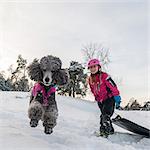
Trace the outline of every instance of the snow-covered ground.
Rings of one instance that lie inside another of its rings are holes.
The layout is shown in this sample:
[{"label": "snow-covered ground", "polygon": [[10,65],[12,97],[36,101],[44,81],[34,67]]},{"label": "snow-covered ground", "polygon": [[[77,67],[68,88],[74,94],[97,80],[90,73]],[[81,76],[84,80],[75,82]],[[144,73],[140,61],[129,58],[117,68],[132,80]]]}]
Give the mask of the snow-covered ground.
[{"label": "snow-covered ground", "polygon": [[[138,136],[131,136],[127,134],[120,134],[111,136],[107,139],[100,137],[95,137],[93,132],[99,129],[99,118],[100,112],[96,104],[91,102],[83,101],[77,99],[73,99],[68,97],[58,96],[56,97],[58,105],[59,110],[59,114],[58,123],[54,130],[54,133],[51,135],[45,135],[43,131],[43,127],[41,121],[36,129],[29,126],[29,120],[27,116],[27,112],[29,100],[29,93],[11,92],[0,92],[0,150],[20,150],[24,149],[33,150],[77,150],[113,150],[133,150],[137,149],[138,150],[150,150],[150,139],[146,138],[142,139]],[[118,113],[122,115],[122,116],[140,124],[150,129],[150,112],[130,111],[115,111]],[[116,131],[127,133],[128,131],[122,129],[114,125]]]}]

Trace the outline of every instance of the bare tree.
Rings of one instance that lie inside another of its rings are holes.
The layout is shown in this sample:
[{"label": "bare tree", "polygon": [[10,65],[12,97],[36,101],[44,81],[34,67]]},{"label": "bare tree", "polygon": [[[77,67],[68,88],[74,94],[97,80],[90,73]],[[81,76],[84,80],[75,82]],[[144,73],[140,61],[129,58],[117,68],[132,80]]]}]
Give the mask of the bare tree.
[{"label": "bare tree", "polygon": [[[84,58],[84,66],[86,66],[88,61],[93,58],[95,58],[99,59],[102,66],[102,69],[105,71],[107,71],[108,67],[108,64],[111,62],[109,56],[109,49],[104,47],[103,46],[102,44],[94,43],[91,42],[91,43],[84,45],[83,44],[82,50],[81,48]],[[118,86],[119,85],[121,86],[122,84],[122,80],[124,79],[118,77],[114,79]]]},{"label": "bare tree", "polygon": [[104,69],[105,69],[104,67],[108,65],[110,63],[109,54],[109,49],[102,46],[102,44],[94,43],[89,43],[91,44],[84,45],[81,50],[82,50],[84,57],[85,61],[84,65],[87,64],[87,63],[90,59],[95,58],[99,59]]}]

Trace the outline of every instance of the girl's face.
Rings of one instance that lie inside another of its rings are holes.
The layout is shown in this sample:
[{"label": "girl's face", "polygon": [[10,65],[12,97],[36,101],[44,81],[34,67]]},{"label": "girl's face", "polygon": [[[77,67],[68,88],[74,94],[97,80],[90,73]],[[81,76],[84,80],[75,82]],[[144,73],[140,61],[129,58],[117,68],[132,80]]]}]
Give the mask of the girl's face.
[{"label": "girl's face", "polygon": [[97,71],[98,73],[99,67],[98,65],[94,65],[94,66],[89,67],[89,71],[90,69],[91,74],[95,74]]}]

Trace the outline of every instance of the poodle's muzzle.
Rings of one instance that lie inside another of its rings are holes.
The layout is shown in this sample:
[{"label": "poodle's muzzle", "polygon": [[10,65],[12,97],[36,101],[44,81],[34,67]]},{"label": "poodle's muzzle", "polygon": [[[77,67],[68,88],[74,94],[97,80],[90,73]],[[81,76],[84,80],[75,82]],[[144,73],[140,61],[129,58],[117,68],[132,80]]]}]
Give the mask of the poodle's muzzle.
[{"label": "poodle's muzzle", "polygon": [[52,82],[52,72],[49,70],[43,70],[43,81],[44,85],[49,86]]}]

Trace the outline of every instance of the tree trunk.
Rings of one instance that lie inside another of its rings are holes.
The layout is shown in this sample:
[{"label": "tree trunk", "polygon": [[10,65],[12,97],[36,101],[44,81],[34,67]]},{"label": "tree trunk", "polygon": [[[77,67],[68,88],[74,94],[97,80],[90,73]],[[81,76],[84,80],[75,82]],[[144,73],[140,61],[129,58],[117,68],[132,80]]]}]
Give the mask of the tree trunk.
[{"label": "tree trunk", "polygon": [[75,98],[75,83],[73,86],[73,98]]},{"label": "tree trunk", "polygon": [[70,98],[72,94],[72,90],[70,89],[69,94]]}]

